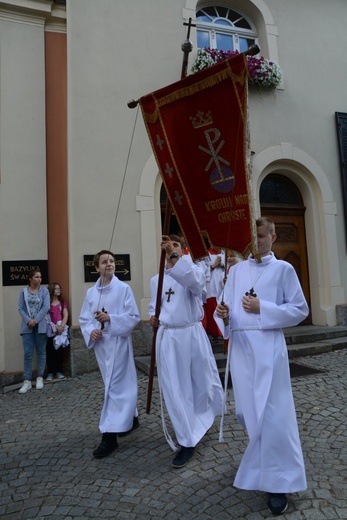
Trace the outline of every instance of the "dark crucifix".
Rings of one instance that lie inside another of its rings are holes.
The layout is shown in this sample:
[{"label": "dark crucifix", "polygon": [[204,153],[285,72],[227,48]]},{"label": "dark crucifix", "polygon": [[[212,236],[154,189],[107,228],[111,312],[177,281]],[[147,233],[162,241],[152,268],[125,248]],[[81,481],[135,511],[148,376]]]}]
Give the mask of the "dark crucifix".
[{"label": "dark crucifix", "polygon": [[168,291],[164,292],[166,293],[164,294],[168,296],[167,301],[167,302],[171,302],[170,301],[171,294],[172,295],[176,293],[172,290],[171,286]]}]

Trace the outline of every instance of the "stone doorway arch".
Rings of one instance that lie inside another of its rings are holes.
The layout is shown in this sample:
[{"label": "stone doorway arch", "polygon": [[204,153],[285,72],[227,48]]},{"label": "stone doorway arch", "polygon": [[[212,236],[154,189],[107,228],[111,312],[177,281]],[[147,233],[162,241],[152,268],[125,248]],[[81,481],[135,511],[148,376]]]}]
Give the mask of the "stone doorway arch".
[{"label": "stone doorway arch", "polygon": [[253,198],[256,217],[261,214],[261,209],[259,196],[261,184],[268,174],[276,173],[288,177],[297,187],[300,191],[305,209],[305,220],[309,282],[311,299],[312,323],[316,325],[336,326],[336,306],[345,300],[345,294],[341,282],[340,266],[338,252],[336,223],[337,205],[327,176],[318,163],[304,151],[295,147],[290,143],[282,143],[279,145],[268,148],[253,156],[252,170]]}]

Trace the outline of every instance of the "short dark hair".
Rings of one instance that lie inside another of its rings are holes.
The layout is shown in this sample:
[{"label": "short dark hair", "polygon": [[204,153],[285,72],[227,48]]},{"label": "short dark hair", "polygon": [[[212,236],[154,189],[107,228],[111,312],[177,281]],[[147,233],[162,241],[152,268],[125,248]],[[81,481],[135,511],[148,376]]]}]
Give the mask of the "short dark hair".
[{"label": "short dark hair", "polygon": [[108,250],[102,250],[96,254],[95,255],[93,259],[93,263],[96,268],[99,267],[99,261],[101,256],[104,255],[109,255],[113,257],[114,260],[115,258],[115,254]]},{"label": "short dark hair", "polygon": [[182,238],[175,234],[171,234],[170,236],[169,234],[169,237],[171,241],[175,241],[179,243],[180,243],[180,244],[183,250],[184,246],[184,240]]}]

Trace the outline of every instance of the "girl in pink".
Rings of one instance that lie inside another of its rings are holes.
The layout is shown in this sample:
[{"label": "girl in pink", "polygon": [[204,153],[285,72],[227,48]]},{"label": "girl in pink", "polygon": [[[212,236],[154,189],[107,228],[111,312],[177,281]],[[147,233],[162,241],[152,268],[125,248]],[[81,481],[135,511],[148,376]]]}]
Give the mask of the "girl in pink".
[{"label": "girl in pink", "polygon": [[[60,335],[63,333],[68,320],[68,315],[67,302],[63,301],[61,287],[59,283],[55,282],[49,285],[50,301],[51,303],[49,312],[50,320],[56,327],[56,335]],[[46,361],[48,374],[46,380],[51,382],[54,378],[54,373],[57,379],[64,379],[64,376],[62,372],[63,354],[63,346],[57,348],[54,342],[54,337],[47,337],[46,354]]]}]

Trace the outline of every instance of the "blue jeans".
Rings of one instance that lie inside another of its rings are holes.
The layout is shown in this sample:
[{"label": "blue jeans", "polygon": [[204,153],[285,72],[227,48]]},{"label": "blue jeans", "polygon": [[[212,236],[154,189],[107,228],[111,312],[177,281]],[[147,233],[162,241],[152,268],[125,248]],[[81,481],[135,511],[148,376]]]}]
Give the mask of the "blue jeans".
[{"label": "blue jeans", "polygon": [[31,333],[22,334],[22,339],[24,351],[24,380],[32,380],[32,369],[34,350],[36,345],[37,361],[37,377],[43,377],[46,363],[46,347],[47,337],[45,333],[38,333],[38,324],[33,328]]}]

